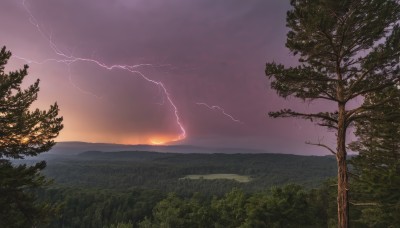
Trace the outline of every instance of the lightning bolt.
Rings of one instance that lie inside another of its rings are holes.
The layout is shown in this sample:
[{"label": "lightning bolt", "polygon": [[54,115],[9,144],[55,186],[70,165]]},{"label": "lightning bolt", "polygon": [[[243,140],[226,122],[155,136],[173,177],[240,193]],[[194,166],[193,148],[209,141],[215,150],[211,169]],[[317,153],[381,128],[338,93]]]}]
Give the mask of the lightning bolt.
[{"label": "lightning bolt", "polygon": [[[109,71],[117,69],[123,70],[139,76],[146,81],[155,85],[162,91],[166,98],[166,100],[172,108],[173,112],[175,116],[177,126],[179,127],[181,132],[177,138],[173,141],[183,140],[187,137],[185,129],[181,121],[180,115],[177,107],[170,94],[163,83],[159,81],[154,80],[148,77],[138,70],[138,68],[147,66],[156,67],[152,64],[123,65],[117,64],[113,65],[109,65],[92,58],[85,58],[73,56],[72,54],[67,54],[62,51],[58,47],[52,39],[52,35],[46,35],[42,28],[27,6],[26,1],[27,0],[23,0],[22,3],[25,9],[29,16],[29,21],[37,30],[49,43],[50,47],[59,58],[59,59],[54,58],[41,61],[35,61],[19,56],[14,57],[16,58],[25,61],[28,63],[39,64],[44,64],[53,62],[66,64],[69,68],[73,63],[80,62],[85,62],[97,65],[97,66]],[[76,88],[82,92],[89,93],[80,88],[72,82],[71,75],[70,73],[69,77],[70,81],[74,86]]]},{"label": "lightning bolt", "polygon": [[16,55],[14,56],[13,54],[12,58],[20,60],[25,62],[29,64],[43,65],[51,62],[62,63],[66,64],[67,65],[68,79],[69,83],[77,90],[83,94],[92,96],[98,99],[102,99],[103,97],[88,91],[80,87],[75,83],[74,82],[72,78],[71,67],[71,62],[69,62],[66,60],[51,59],[47,59],[42,61],[36,61],[29,59]]},{"label": "lightning bolt", "polygon": [[210,105],[207,104],[202,102],[195,103],[198,105],[204,106],[208,108],[209,109],[214,110],[218,110],[224,115],[233,121],[239,123],[243,124],[244,123],[239,120],[235,118],[231,115],[225,112],[225,110],[219,106],[215,105],[210,106]]}]

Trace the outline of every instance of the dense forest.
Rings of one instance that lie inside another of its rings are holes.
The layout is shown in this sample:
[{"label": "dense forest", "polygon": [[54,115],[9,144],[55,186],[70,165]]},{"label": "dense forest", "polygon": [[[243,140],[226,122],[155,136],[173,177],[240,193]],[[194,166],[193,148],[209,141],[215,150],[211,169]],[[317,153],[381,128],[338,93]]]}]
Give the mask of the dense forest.
[{"label": "dense forest", "polygon": [[87,188],[77,188],[55,187],[40,191],[40,199],[59,205],[58,215],[51,220],[49,225],[43,227],[111,227],[124,224],[128,227],[325,227],[327,223],[335,224],[335,210],[334,189],[328,183],[317,189],[306,189],[297,185],[286,185],[282,187],[275,187],[252,193],[246,193],[237,187],[220,197],[199,193],[194,193],[189,197],[180,196],[175,193],[167,193],[159,191],[141,189],[121,190],[110,190]]},{"label": "dense forest", "polygon": [[[119,223],[134,227],[252,227],[264,220],[260,227],[273,225],[288,226],[297,224],[311,225],[326,224],[328,220],[327,208],[323,208],[329,200],[327,179],[335,176],[335,159],[331,156],[302,156],[279,154],[185,154],[148,152],[144,151],[106,152],[92,151],[66,157],[54,157],[47,161],[46,176],[55,180],[48,188],[38,191],[41,200],[57,206],[58,211],[48,227],[110,227]],[[251,181],[244,183],[233,180],[223,179],[203,180],[184,179],[185,175],[227,173],[249,176]],[[287,205],[274,205],[282,209],[271,208],[261,213],[262,208],[271,206],[269,201],[282,200],[278,197],[288,197],[293,194],[293,202],[286,202]],[[303,216],[298,216],[291,221],[287,221],[285,213],[301,213],[307,214],[308,219],[304,220]],[[279,213],[271,217],[269,223],[262,217],[273,211]],[[318,221],[313,218],[316,213],[325,213]],[[281,221],[275,220],[276,216],[281,216]],[[334,199],[331,203],[335,209]],[[324,199],[318,203],[318,198]],[[319,189],[324,185],[325,190]]]},{"label": "dense forest", "polygon": [[[335,176],[335,159],[330,156],[323,157],[313,156],[301,156],[278,154],[185,154],[145,152],[136,151],[132,152],[85,152],[78,155],[62,159],[53,159],[49,161],[45,172],[47,176],[54,179],[57,183],[69,186],[119,189],[140,188],[147,188],[179,193],[186,196],[198,191],[212,195],[223,195],[234,187],[239,187],[248,192],[252,192],[273,186],[289,183],[303,184],[309,188],[317,186],[329,177]],[[217,174],[219,173],[237,174],[251,177],[252,181],[245,183],[241,183],[231,180],[197,180],[183,179],[186,175],[197,174]]]},{"label": "dense forest", "polygon": [[[41,227],[318,227],[336,227],[336,218],[335,179],[335,159],[331,156],[302,156],[279,154],[193,154],[161,153],[140,151],[124,152],[100,152],[93,151],[71,156],[48,159],[45,175],[55,180],[53,184],[37,191],[40,201],[44,201],[57,208],[48,225]],[[241,183],[234,180],[220,179],[209,180],[203,179],[194,180],[181,178],[190,174],[214,174],[217,173],[231,173],[251,176],[251,182]],[[363,210],[363,206],[353,207],[351,224],[355,227],[363,227],[376,224],[377,220]]]}]

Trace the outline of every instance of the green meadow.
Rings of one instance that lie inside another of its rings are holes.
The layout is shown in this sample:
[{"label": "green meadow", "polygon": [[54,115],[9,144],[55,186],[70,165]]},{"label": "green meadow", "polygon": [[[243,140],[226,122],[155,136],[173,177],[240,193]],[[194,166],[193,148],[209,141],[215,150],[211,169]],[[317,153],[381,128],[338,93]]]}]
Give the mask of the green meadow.
[{"label": "green meadow", "polygon": [[252,181],[250,180],[252,179],[248,176],[233,174],[208,174],[204,175],[188,175],[180,179],[190,179],[194,180],[199,179],[211,180],[222,179],[228,179],[237,181],[243,183]]}]

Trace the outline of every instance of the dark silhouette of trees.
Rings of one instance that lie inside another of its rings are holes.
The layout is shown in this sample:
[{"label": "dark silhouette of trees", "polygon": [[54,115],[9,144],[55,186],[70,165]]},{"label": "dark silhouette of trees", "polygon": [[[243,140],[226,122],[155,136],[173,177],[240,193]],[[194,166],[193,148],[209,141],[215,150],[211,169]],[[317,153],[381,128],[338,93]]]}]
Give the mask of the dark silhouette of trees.
[{"label": "dark silhouette of trees", "polygon": [[32,190],[49,183],[39,172],[45,168],[46,164],[44,161],[31,166],[25,164],[19,165],[13,165],[9,159],[22,159],[26,156],[35,156],[50,149],[55,143],[53,140],[62,128],[62,117],[58,117],[58,108],[57,104],[52,105],[48,111],[42,111],[38,109],[31,111],[30,106],[37,99],[37,95],[39,91],[39,80],[26,89],[21,89],[21,84],[27,73],[28,66],[26,64],[23,69],[6,73],[4,68],[12,54],[3,47],[0,52],[0,227],[30,227],[44,221],[49,212],[53,209],[44,203],[39,203],[35,201],[35,196]]},{"label": "dark silhouette of trees", "polygon": [[282,98],[295,97],[307,102],[311,102],[315,100],[324,100],[331,103],[337,110],[314,113],[301,113],[288,109],[270,113],[270,117],[298,117],[313,121],[336,132],[338,148],[334,149],[320,142],[310,143],[327,149],[336,156],[338,169],[338,195],[337,199],[338,213],[338,227],[348,227],[349,219],[348,179],[346,143],[346,130],[355,121],[369,118],[371,110],[376,110],[394,97],[389,94],[378,102],[370,104],[365,103],[355,107],[348,104],[356,98],[368,96],[370,94],[379,94],[382,90],[398,83],[400,79],[399,59],[400,53],[400,27],[398,23],[400,16],[400,6],[397,0],[291,0],[292,9],[287,12],[287,25],[290,30],[287,35],[286,45],[294,54],[299,56],[300,65],[296,67],[286,67],[280,64],[272,63],[267,63],[265,73],[271,80],[271,86]]}]

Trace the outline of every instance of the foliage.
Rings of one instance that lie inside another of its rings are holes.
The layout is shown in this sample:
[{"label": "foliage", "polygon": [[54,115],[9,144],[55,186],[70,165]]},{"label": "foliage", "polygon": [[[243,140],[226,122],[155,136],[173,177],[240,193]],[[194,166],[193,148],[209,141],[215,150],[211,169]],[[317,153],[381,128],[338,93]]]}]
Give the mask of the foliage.
[{"label": "foliage", "polygon": [[245,207],[246,203],[246,198],[247,198],[243,192],[237,189],[233,189],[232,191],[227,193],[224,197],[218,200],[214,198],[211,204],[211,208],[213,209],[215,218],[215,227],[238,227],[245,221],[246,217],[246,211]]},{"label": "foliage", "polygon": [[330,102],[337,107],[335,110],[315,113],[302,113],[287,109],[269,113],[273,117],[297,117],[315,121],[318,125],[326,127],[336,132],[337,140],[337,146],[336,151],[320,142],[310,143],[327,149],[337,157],[338,165],[338,212],[339,227],[348,227],[348,177],[346,159],[346,132],[348,127],[357,120],[368,118],[371,110],[378,110],[387,101],[393,99],[392,93],[379,102],[352,107],[348,103],[359,97],[367,97],[371,94],[375,94],[386,88],[396,85],[400,79],[399,59],[400,55],[400,27],[398,23],[400,16],[400,3],[394,0],[292,0],[291,4],[293,8],[287,12],[287,24],[289,28],[286,45],[294,54],[299,56],[299,66],[286,68],[281,64],[267,63],[265,73],[271,80],[271,86],[281,97],[296,97],[308,102],[316,100],[322,100]]},{"label": "foliage", "polygon": [[386,102],[382,106],[380,110],[371,111],[371,118],[359,120],[356,125],[356,135],[359,140],[351,144],[351,148],[360,154],[351,160],[354,170],[355,177],[353,183],[354,192],[353,197],[357,204],[368,203],[362,207],[362,219],[367,225],[375,227],[395,227],[396,224],[400,224],[399,216],[400,212],[400,108],[400,90],[396,87],[386,89],[383,93],[371,95],[364,100],[365,105],[370,105],[381,102],[389,94],[393,94],[397,98]]},{"label": "foliage", "polygon": [[[214,155],[164,154],[147,152],[151,159],[140,153],[141,162],[136,161],[135,151],[121,153],[107,153],[104,160],[93,155],[84,160],[72,156],[65,160],[49,160],[48,175],[55,175],[57,181],[63,183],[63,186],[53,187],[39,192],[40,200],[63,206],[59,210],[61,216],[53,218],[49,226],[43,227],[103,227],[118,226],[137,227],[308,227],[337,227],[337,214],[335,190],[337,183],[334,179],[326,183],[317,176],[313,176],[315,168],[322,171],[315,174],[326,172],[330,177],[334,176],[335,163],[333,157],[312,157],[285,155],[254,155],[250,154],[232,155]],[[179,180],[179,178],[194,172],[214,172],[228,170],[240,173],[244,171],[253,175],[253,180],[245,184],[229,180]],[[354,227],[374,226],[378,218],[385,225],[388,218],[382,217],[380,211],[370,209],[361,211],[359,207],[352,207],[350,224]],[[296,174],[306,188],[291,184],[282,186],[283,183],[291,183],[297,179],[287,178]],[[310,189],[309,183],[320,184],[318,188]],[[271,187],[278,182],[281,186]],[[266,183],[271,185],[265,190]]]},{"label": "foliage", "polygon": [[[260,215],[251,215],[251,211],[262,211],[263,207],[257,206],[256,199],[268,198],[269,192],[257,194],[272,186],[295,182],[300,183],[309,187],[320,185],[325,178],[335,176],[335,162],[333,157],[300,156],[279,154],[184,154],[141,152],[113,152],[107,153],[92,152],[66,158],[51,157],[48,161],[49,164],[45,171],[46,175],[54,178],[59,187],[52,187],[40,193],[40,200],[62,205],[60,212],[61,217],[54,218],[51,222],[49,227],[108,227],[112,225],[127,224],[131,221],[134,227],[160,227],[160,224],[183,224],[188,227],[219,227],[250,224],[257,219]],[[178,180],[184,176],[196,173],[216,173],[236,173],[252,176],[252,181],[245,183],[241,183],[231,180]],[[320,204],[310,196],[310,205],[307,210],[320,216],[324,204]],[[308,190],[300,189],[304,192],[308,194]],[[167,196],[167,192],[176,192]],[[318,205],[316,210],[312,205]],[[314,170],[321,170],[317,174]]]},{"label": "foliage", "polygon": [[39,79],[25,90],[21,89],[22,80],[27,76],[27,71],[28,67],[26,64],[22,70],[5,73],[4,68],[11,56],[11,52],[7,51],[4,46],[0,52],[0,119],[0,158],[23,158],[23,156],[35,156],[50,149],[56,143],[52,140],[58,136],[59,131],[62,129],[62,118],[58,117],[58,108],[57,104],[52,105],[48,111],[42,111],[38,109],[30,112],[29,108],[36,99],[39,91]]},{"label": "foliage", "polygon": [[111,225],[110,228],[133,228],[133,224],[130,222],[126,223],[119,223],[115,225]]},{"label": "foliage", "polygon": [[39,90],[39,79],[25,90],[20,87],[23,80],[27,75],[28,66],[26,64],[23,69],[6,73],[4,68],[12,54],[3,47],[0,52],[0,213],[0,227],[25,227],[35,225],[45,221],[46,215],[51,214],[55,209],[43,203],[39,203],[35,201],[35,196],[31,191],[48,183],[40,173],[46,166],[46,162],[40,162],[32,166],[23,165],[13,166],[9,159],[21,159],[25,156],[35,156],[50,149],[55,143],[53,140],[62,128],[62,118],[58,117],[58,108],[57,104],[51,106],[48,111],[42,111],[38,109],[30,112],[30,107],[37,98]]},{"label": "foliage", "polygon": [[175,227],[180,228],[191,227],[206,227],[210,224],[211,220],[211,214],[209,209],[206,205],[202,205],[199,200],[195,196],[190,199],[182,199],[178,197],[174,194],[169,194],[167,198],[161,201],[157,204],[153,210],[154,223],[159,227]]},{"label": "foliage", "polygon": [[[300,156],[280,154],[179,154],[144,152],[132,152],[91,153],[90,157],[86,153],[76,156],[71,156],[67,159],[51,159],[45,172],[48,177],[54,178],[57,183],[70,186],[115,189],[143,188],[156,189],[167,192],[175,192],[180,195],[189,196],[194,192],[200,192],[211,196],[216,195],[221,196],[235,187],[243,189],[247,192],[259,191],[272,186],[294,183],[315,187],[322,183],[325,179],[335,176],[335,161],[333,157]],[[251,182],[241,183],[231,180],[210,180],[202,179],[196,180],[180,179],[188,175],[200,174],[204,175],[217,173],[233,173],[251,177]]]},{"label": "foliage", "polygon": [[[305,226],[312,223],[309,212],[310,212],[309,202],[307,202],[307,194],[300,186],[292,185],[288,185],[282,188],[272,188],[267,196],[263,196],[259,197],[257,195],[252,197],[252,202],[258,205],[262,205],[264,216],[260,218],[260,217],[255,216],[257,219],[248,219],[251,221],[265,222],[265,227],[298,227]],[[247,207],[251,209],[258,207],[251,204]],[[254,227],[252,224],[248,227]],[[259,200],[261,198],[264,200]]]},{"label": "foliage", "polygon": [[36,202],[35,196],[31,190],[48,184],[44,177],[37,171],[45,168],[45,163],[43,162],[38,163],[33,166],[22,165],[15,167],[8,161],[2,160],[0,166],[0,227],[27,227],[40,221],[45,221],[49,219],[48,216],[55,213],[57,208],[52,207],[44,202]]},{"label": "foliage", "polygon": [[[191,189],[191,194],[185,193],[167,193],[161,190],[141,189],[136,188],[124,189],[117,188],[108,190],[92,188],[60,187],[52,187],[39,192],[40,200],[62,205],[59,212],[61,216],[53,218],[48,227],[105,227],[120,226],[149,228],[162,227],[241,227],[245,228],[252,227],[337,227],[337,214],[335,190],[337,183],[334,179],[324,182],[320,187],[311,189],[293,184],[247,192],[239,188],[234,188],[227,191],[222,195],[212,195],[205,185],[202,189]],[[385,213],[374,208],[352,207],[350,213],[352,218],[350,222],[352,227],[383,227],[378,224],[387,224],[389,217],[384,217]],[[208,185],[208,188],[213,189],[215,185]]]},{"label": "foliage", "polygon": [[308,227],[323,226],[327,223],[314,215],[323,208],[316,209],[311,207],[310,202],[312,202],[309,194],[302,187],[295,185],[288,185],[281,188],[276,187],[264,192],[260,192],[252,195],[247,195],[238,189],[234,189],[221,198],[215,198],[211,201],[205,201],[201,203],[195,197],[188,199],[182,199],[174,195],[170,195],[164,200],[158,203],[153,212],[153,219],[148,218],[140,224],[140,227],[240,227]]},{"label": "foliage", "polygon": [[135,224],[145,218],[145,216],[150,215],[153,208],[159,201],[163,199],[165,195],[158,191],[134,189],[135,190],[116,191],[85,188],[53,187],[39,192],[40,200],[47,201],[61,205],[58,217],[54,217],[48,227],[94,227],[125,226],[129,225],[130,223]]}]

